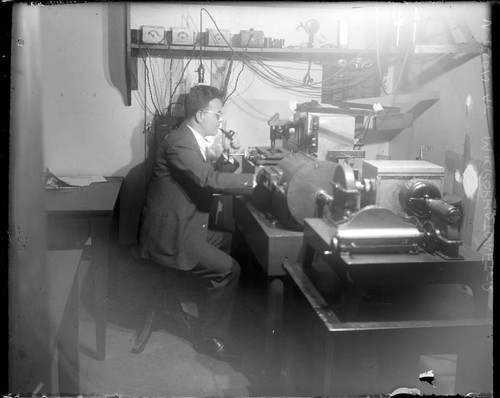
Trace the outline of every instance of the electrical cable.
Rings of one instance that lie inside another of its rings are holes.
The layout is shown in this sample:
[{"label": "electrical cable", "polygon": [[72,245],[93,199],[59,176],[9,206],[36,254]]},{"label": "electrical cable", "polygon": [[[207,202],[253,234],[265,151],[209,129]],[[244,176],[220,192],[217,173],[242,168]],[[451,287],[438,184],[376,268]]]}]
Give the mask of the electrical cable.
[{"label": "electrical cable", "polygon": [[[307,86],[304,86],[304,79],[297,79],[280,73],[277,69],[272,67],[263,62],[270,59],[261,55],[253,54],[249,54],[245,49],[245,53],[236,52],[223,33],[214,18],[206,8],[200,8],[200,36],[202,36],[203,11],[207,14],[229,49],[233,58],[243,63],[240,72],[237,77],[236,87],[230,95],[236,92],[238,79],[244,68],[248,68],[253,74],[253,79],[256,75],[260,80],[269,85],[279,89],[296,93],[306,96],[319,97],[322,92],[324,83],[333,79],[335,74],[327,77],[329,78],[314,82],[311,80]],[[332,87],[330,90],[334,93],[340,93],[344,89],[348,87],[352,87],[371,77],[372,72],[368,70],[365,72],[361,73],[357,79],[350,79],[340,87]],[[202,44],[200,39],[199,53],[200,57],[200,67],[198,70],[199,81],[203,76],[204,69],[202,59]],[[360,53],[357,57],[350,61],[344,68],[350,67],[354,62],[356,58],[361,58],[364,53]],[[312,62],[308,62],[307,72],[311,70]],[[335,73],[338,74],[345,69],[341,69]]]},{"label": "electrical cable", "polygon": [[[226,96],[226,97],[223,102],[223,106],[235,91],[236,91],[238,83],[240,76],[244,69],[246,63],[242,62],[242,66],[240,71],[237,76],[234,88],[230,94]],[[251,37],[249,37],[246,44],[244,52],[246,53],[247,52],[249,43],[250,43]]]},{"label": "electrical cable", "polygon": [[[258,70],[253,69],[255,73],[264,80],[273,85],[275,85],[281,88],[301,88],[298,91],[309,93],[315,91],[320,92],[323,85],[328,81],[332,80],[335,75],[340,74],[341,71],[346,68],[353,64],[353,60],[344,68],[340,70],[333,75],[329,76],[327,79],[323,78],[323,80],[316,83],[311,84],[309,88],[313,90],[304,90],[303,81],[292,79],[292,80],[280,74],[272,68],[262,63],[257,60],[260,66],[265,72]],[[365,71],[361,76],[361,80],[360,78],[359,81],[366,79],[371,73],[368,69],[366,73]],[[285,84],[279,83],[283,81],[288,82],[288,86],[285,87]],[[278,82],[274,79],[279,79],[280,82]],[[267,76],[262,73],[268,73]]]},{"label": "electrical cable", "polygon": [[310,76],[311,65],[312,63],[313,62],[309,61],[308,66],[308,68],[306,73],[303,79],[303,85],[305,86],[309,86],[309,85],[312,81],[311,77]]},{"label": "electrical cable", "polygon": [[214,23],[214,26],[215,24],[217,30],[219,31],[226,42],[227,45],[229,46],[233,53],[233,55],[240,59],[241,61],[257,73],[259,72],[251,65],[245,60],[248,59],[246,60],[250,59],[247,57],[243,57],[236,53],[229,43],[227,41],[222,33],[218,27],[216,22],[215,22],[210,14],[207,10],[205,10]]},{"label": "electrical cable", "polygon": [[172,93],[171,94],[169,104],[167,108],[171,108],[170,107],[173,103],[172,104],[172,100],[176,92],[178,87],[182,81],[183,78],[186,70],[194,56],[196,49],[196,44],[198,43],[195,43],[193,47],[193,50],[190,57],[182,71],[177,83]]},{"label": "electrical cable", "polygon": [[[260,71],[251,64],[252,59],[248,56],[246,52],[242,55],[238,54],[227,40],[209,11],[204,8],[200,9],[200,18],[203,11],[209,16],[217,30],[231,51],[233,56],[234,56],[244,63],[244,65],[250,69],[264,80],[281,88],[286,88],[290,89],[297,88],[302,86],[302,82],[297,81],[293,82],[290,82],[290,87],[282,87],[282,85],[266,76]],[[283,76],[278,76],[277,79],[283,79]],[[262,67],[262,64],[259,65]],[[248,48],[248,42],[247,45]]]},{"label": "electrical cable", "polygon": [[[256,76],[264,83],[282,90],[290,91],[301,95],[317,97],[321,95],[325,83],[330,82],[347,68],[351,67],[357,58],[362,58],[362,52],[341,69],[319,81],[313,82],[312,79],[307,79],[309,84],[304,85],[304,79],[298,79],[281,73],[278,69],[286,69],[305,70],[305,68],[294,68],[268,65],[264,61],[276,61],[262,55],[250,54],[247,51],[250,38],[247,43],[244,53],[236,52],[221,31],[213,17],[207,9],[203,8],[200,11],[200,36],[193,46],[193,52],[183,69],[176,85],[173,89],[173,64],[172,57],[170,57],[170,67],[168,75],[169,97],[168,107],[160,109],[159,105],[162,101],[160,94],[164,92],[166,98],[167,94],[163,87],[167,84],[166,77],[166,63],[163,64],[165,71],[163,80],[158,81],[155,77],[155,69],[151,61],[151,53],[147,53],[149,59],[149,68],[145,57],[143,59],[149,92],[155,112],[163,114],[163,109],[171,110],[172,102],[176,92],[186,73],[188,67],[196,52],[198,44],[200,65],[198,69],[198,81],[204,80],[204,68],[202,55],[203,35],[203,12],[207,13],[230,50],[233,58],[243,63],[236,79],[235,86],[231,93],[226,97],[225,102],[236,92],[240,78],[244,69],[248,68],[252,73],[252,83]],[[372,73],[369,69],[365,72],[361,72],[356,78],[344,79],[342,83],[333,84],[329,89],[335,95],[350,87],[353,87],[371,77]],[[308,61],[305,79],[310,74],[312,67],[312,61]],[[295,61],[294,64],[300,65],[305,62]]]},{"label": "electrical cable", "polygon": [[199,46],[199,58],[198,79],[198,83],[204,83],[204,68],[202,60],[202,46],[203,42],[202,38],[203,38],[202,17],[202,12],[203,8],[201,8],[200,11],[200,25]]},{"label": "electrical cable", "polygon": [[260,68],[257,68],[250,64],[248,65],[251,70],[262,80],[270,85],[281,89],[288,90],[304,94],[309,94],[314,93],[319,94],[321,91],[321,89],[318,82],[307,87],[304,87],[303,80],[294,79],[281,74],[264,63],[259,62],[257,63]]},{"label": "electrical cable", "polygon": [[[172,99],[182,79],[191,59],[193,58],[197,43],[196,41],[193,46],[193,52],[189,60],[181,74],[180,80],[173,91],[172,88],[172,82],[173,72],[172,74],[173,57],[168,57],[169,52],[168,51],[166,57],[170,58],[170,71],[167,73],[166,68],[166,62],[163,63],[163,67],[162,69],[155,57],[150,53],[150,47],[148,46],[145,51],[146,55],[142,55],[141,58],[143,61],[145,72],[145,89],[149,87],[149,95],[154,109],[149,109],[149,104],[142,103],[142,106],[149,110],[150,114],[158,114],[162,116],[166,116],[165,110],[171,109]],[[167,100],[168,90],[170,90],[170,101],[166,108],[160,108],[160,103]],[[167,74],[169,79],[169,84],[167,89]],[[159,70],[164,69],[165,73],[161,74]],[[160,78],[155,78],[156,74],[160,74]],[[155,64],[150,60],[155,58]],[[168,45],[168,49],[170,52],[170,45]]]},{"label": "electrical cable", "polygon": [[[255,75],[253,73],[252,75],[252,79],[251,81],[245,89],[241,91],[240,90],[236,96],[236,98],[240,97],[243,94],[250,88],[253,83],[255,79]],[[235,98],[234,96],[233,98]]]},{"label": "electrical cable", "polygon": [[226,97],[228,84],[229,84],[229,80],[231,75],[233,71],[233,59],[232,57],[229,61],[229,63],[226,67],[226,71],[224,79],[221,90],[223,97]]},{"label": "electrical cable", "polygon": [[146,80],[148,89],[149,87],[149,92],[152,103],[153,106],[156,112],[159,113],[159,110],[153,98],[150,82],[149,75],[149,71],[145,57],[142,57],[144,63],[145,71],[145,76]]},{"label": "electrical cable", "polygon": [[224,99],[223,104],[224,105],[231,96],[236,91],[238,83],[238,81],[242,72],[243,72],[245,64],[243,63],[242,62],[242,66],[240,71],[237,76],[234,88],[233,89],[229,95]]},{"label": "electrical cable", "polygon": [[364,144],[365,140],[367,136],[368,131],[371,119],[373,115],[368,115],[365,121],[363,126],[363,130],[364,130],[362,138],[358,140],[358,141],[353,147],[354,151],[358,146],[360,148],[365,145]]},{"label": "electrical cable", "polygon": [[[134,92],[134,96],[140,103],[140,105],[143,109],[146,106],[141,95],[141,88],[139,83],[137,91]],[[134,73],[132,70],[131,74],[133,82],[134,81],[139,82],[137,73]]]},{"label": "electrical cable", "polygon": [[[168,89],[168,76],[166,64],[166,59],[156,57],[154,58],[155,62],[154,64],[158,73],[156,73],[159,77],[157,84],[157,99],[159,106],[165,103],[167,97]],[[166,56],[170,55],[168,50],[167,50]]]},{"label": "electrical cable", "polygon": [[173,57],[170,57],[169,70],[169,92],[170,90],[169,97],[169,103],[167,106],[167,112],[169,115],[171,111],[170,106],[171,101],[173,97],[172,86],[172,73],[173,61]]},{"label": "electrical cable", "polygon": [[[149,48],[147,48],[145,58],[149,60],[149,65],[148,76],[151,75],[152,77],[152,83],[153,89],[150,91],[152,96],[154,90],[154,98],[155,96],[154,106],[156,110],[161,112],[160,104],[163,103],[164,97],[163,99],[161,94],[164,92],[163,88],[165,84],[165,73],[163,74],[157,73],[160,69],[159,63],[157,58],[152,56]],[[164,78],[158,79],[154,77],[158,74]],[[167,51],[167,57],[169,54]],[[157,47],[156,43],[154,46]]]},{"label": "electrical cable", "polygon": [[[224,35],[221,31],[216,22],[212,16],[209,12],[209,11],[204,8],[203,7],[200,11],[200,16],[202,11],[205,11],[210,18],[214,24],[217,30],[221,35],[221,36],[227,45],[230,49],[233,55],[237,57],[240,61],[245,62],[245,61],[245,55],[248,60],[248,55],[247,57],[245,53],[244,56],[240,56],[242,55],[238,54],[227,40]],[[252,70],[257,71],[254,67],[252,67],[247,61],[246,66],[251,68]],[[201,47],[200,50],[201,52]]]},{"label": "electrical cable", "polygon": [[[275,68],[273,69],[281,69],[292,70],[303,71],[305,67],[296,67],[281,65],[277,65],[273,67]],[[292,61],[287,61],[287,63],[294,64],[294,63],[307,65],[308,62]],[[276,59],[274,59],[266,57],[262,57],[261,61],[268,61],[272,62],[272,61],[276,62]],[[314,70],[317,71],[321,71],[320,67],[319,69]]]},{"label": "electrical cable", "polygon": [[[157,106],[154,107],[157,108],[159,111],[160,107],[161,100],[159,97],[157,85],[157,79],[154,78],[150,80],[152,80],[152,84],[154,91],[154,95],[156,102]],[[150,71],[152,71],[154,75],[154,69],[152,65],[152,58],[150,55],[146,58],[149,60],[149,65]]]}]

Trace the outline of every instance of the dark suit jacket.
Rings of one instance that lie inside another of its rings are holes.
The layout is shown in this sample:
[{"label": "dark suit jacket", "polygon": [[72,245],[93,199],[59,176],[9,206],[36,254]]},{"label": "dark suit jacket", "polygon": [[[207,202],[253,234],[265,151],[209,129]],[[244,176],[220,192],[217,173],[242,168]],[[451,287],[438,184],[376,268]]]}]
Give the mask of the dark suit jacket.
[{"label": "dark suit jacket", "polygon": [[139,234],[139,255],[143,258],[149,259],[157,263],[184,270],[192,269],[199,260],[190,248],[198,242],[206,241],[211,195],[216,192],[230,194],[252,194],[254,174],[234,174],[215,171],[211,163],[205,160],[194,136],[186,125],[182,124],[179,128],[168,135],[159,147],[154,164],[152,176],[141,215]]}]

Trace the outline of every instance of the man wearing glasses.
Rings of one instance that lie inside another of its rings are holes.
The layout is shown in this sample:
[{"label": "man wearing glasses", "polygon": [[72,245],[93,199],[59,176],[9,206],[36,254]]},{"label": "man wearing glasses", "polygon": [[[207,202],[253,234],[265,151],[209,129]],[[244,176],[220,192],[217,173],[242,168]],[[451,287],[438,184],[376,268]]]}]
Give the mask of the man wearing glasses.
[{"label": "man wearing glasses", "polygon": [[[238,356],[231,351],[227,343],[230,316],[235,299],[241,266],[229,254],[232,239],[230,234],[208,229],[209,210],[212,193],[241,194],[251,194],[255,183],[255,174],[236,174],[218,171],[211,163],[206,138],[218,135],[222,114],[222,95],[218,89],[210,86],[200,85],[192,88],[185,101],[185,119],[181,126],[166,137],[157,151],[152,176],[141,215],[139,235],[139,256],[159,264],[190,272],[202,278],[206,283],[206,299],[203,307],[199,309],[199,317],[195,327],[194,348],[201,352],[226,361],[238,360]],[[238,136],[233,136],[225,145],[226,150],[239,148]]]}]

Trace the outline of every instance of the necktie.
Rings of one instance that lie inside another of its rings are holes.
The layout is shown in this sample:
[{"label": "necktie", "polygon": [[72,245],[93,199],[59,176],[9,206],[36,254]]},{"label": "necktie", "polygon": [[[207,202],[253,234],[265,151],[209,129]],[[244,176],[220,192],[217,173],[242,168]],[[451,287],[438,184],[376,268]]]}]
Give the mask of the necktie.
[{"label": "necktie", "polygon": [[207,146],[205,146],[205,159],[207,163],[210,163],[210,152]]}]

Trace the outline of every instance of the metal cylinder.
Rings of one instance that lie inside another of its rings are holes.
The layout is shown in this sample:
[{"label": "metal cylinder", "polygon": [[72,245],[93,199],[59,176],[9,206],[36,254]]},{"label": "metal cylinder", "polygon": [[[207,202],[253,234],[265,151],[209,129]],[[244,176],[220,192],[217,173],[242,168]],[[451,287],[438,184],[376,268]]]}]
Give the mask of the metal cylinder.
[{"label": "metal cylinder", "polygon": [[384,239],[388,240],[397,239],[417,239],[423,237],[424,234],[420,232],[417,228],[361,228],[357,229],[339,229],[337,232],[337,239],[352,240],[377,239]]},{"label": "metal cylinder", "polygon": [[458,223],[461,219],[461,213],[459,209],[451,204],[447,203],[442,200],[428,199],[427,204],[432,214],[440,218],[450,224]]},{"label": "metal cylinder", "polygon": [[309,162],[304,163],[299,167],[295,168],[293,175],[290,173],[284,173],[284,175],[290,176],[287,186],[286,200],[287,206],[292,216],[298,223],[302,225],[305,218],[309,218],[317,216],[316,212],[317,208],[317,193],[322,190],[327,192],[331,192],[331,182],[332,176],[338,164],[330,161],[320,161],[311,159]]},{"label": "metal cylinder", "polygon": [[268,180],[267,187],[268,196],[266,197],[264,189],[256,190],[262,193],[259,198],[262,207],[266,207],[262,202],[266,200],[270,200],[270,209],[274,216],[288,228],[293,229],[300,229],[303,224],[305,218],[318,217],[320,197],[326,201],[332,192],[331,182],[333,174],[338,164],[331,161],[320,161],[307,154],[296,152],[286,156],[275,165],[264,168],[259,174],[266,175]]}]

